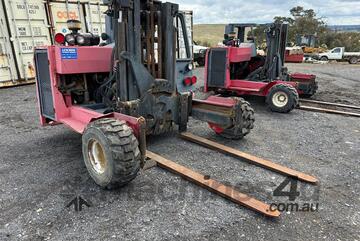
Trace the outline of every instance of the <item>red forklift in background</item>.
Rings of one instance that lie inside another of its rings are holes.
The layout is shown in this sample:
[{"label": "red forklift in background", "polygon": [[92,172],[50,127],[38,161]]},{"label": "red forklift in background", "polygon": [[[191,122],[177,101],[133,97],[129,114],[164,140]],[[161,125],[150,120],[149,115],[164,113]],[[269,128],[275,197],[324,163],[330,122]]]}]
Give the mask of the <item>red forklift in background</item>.
[{"label": "red forklift in background", "polygon": [[290,74],[284,64],[288,27],[286,24],[272,24],[266,25],[266,56],[258,55],[255,40],[252,33],[254,28],[260,25],[252,24],[230,24],[226,26],[225,33],[224,47],[218,47],[209,49],[206,56],[205,75],[205,86],[204,90],[207,92],[213,91],[219,94],[234,96],[242,96],[249,95],[262,96],[266,97],[266,102],[273,112],[287,113],[294,109],[298,104],[299,100],[299,96],[309,97],[316,93],[317,88],[316,77],[315,75],[296,73]]}]

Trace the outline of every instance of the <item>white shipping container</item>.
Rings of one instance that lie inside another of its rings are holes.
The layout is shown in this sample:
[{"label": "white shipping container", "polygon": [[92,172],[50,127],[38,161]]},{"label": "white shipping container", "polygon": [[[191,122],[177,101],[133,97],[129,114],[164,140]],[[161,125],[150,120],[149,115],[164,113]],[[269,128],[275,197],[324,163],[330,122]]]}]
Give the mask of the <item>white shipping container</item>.
[{"label": "white shipping container", "polygon": [[4,0],[5,4],[5,11],[7,12],[9,24],[11,40],[15,53],[17,67],[20,73],[19,78],[24,80],[33,79],[35,76],[35,70],[33,60],[33,53],[34,47],[47,45],[51,44],[45,6],[43,0]]},{"label": "white shipping container", "polygon": [[[66,22],[70,19],[76,19],[82,21],[82,28],[81,32],[92,31],[98,35],[105,31],[105,17],[103,13],[107,10],[107,6],[101,5],[102,0],[82,0],[58,1],[54,2],[39,0],[4,0],[0,2],[0,87],[34,82],[35,70],[33,60],[33,54],[34,46],[42,46],[51,44],[55,33],[60,32],[64,34],[69,32]],[[87,19],[85,20],[84,9],[87,9]]]},{"label": "white shipping container", "polygon": [[61,33],[65,34],[70,33],[69,29],[67,27],[67,21],[72,19],[73,20],[77,20],[81,21],[82,25],[82,30],[81,28],[80,32],[86,32],[85,25],[83,9],[83,5],[79,2],[75,3],[57,2],[50,2],[48,6],[50,19],[49,22],[52,28],[52,33],[53,37],[56,33]]},{"label": "white shipping container", "polygon": [[2,10],[4,9],[0,1],[0,87],[11,85],[13,83],[18,79],[16,71],[15,63],[14,59],[10,42],[10,39],[6,22],[5,15],[4,11]]},{"label": "white shipping container", "polygon": [[72,3],[84,3],[99,4],[99,3],[101,4],[104,2],[101,0],[66,0],[68,1],[64,0],[53,0],[55,1],[50,0],[50,2],[54,2],[67,3],[65,2]]},{"label": "white shipping container", "polygon": [[101,34],[106,32],[105,23],[106,14],[103,14],[108,10],[108,6],[104,5],[99,4],[101,3],[96,4],[92,4],[88,3],[89,4],[85,4],[85,15],[87,30],[92,33],[100,36]]}]

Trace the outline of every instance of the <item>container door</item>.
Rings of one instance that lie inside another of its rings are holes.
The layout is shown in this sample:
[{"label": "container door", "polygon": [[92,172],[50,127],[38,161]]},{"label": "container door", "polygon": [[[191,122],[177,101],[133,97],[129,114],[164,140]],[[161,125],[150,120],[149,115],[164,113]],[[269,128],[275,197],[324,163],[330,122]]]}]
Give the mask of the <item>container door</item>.
[{"label": "container door", "polygon": [[109,8],[105,5],[97,4],[86,4],[85,7],[85,17],[86,21],[87,31],[100,36],[101,34],[106,32],[105,25],[105,19],[106,15],[104,14],[108,9]]},{"label": "container door", "polygon": [[13,47],[15,51],[17,65],[20,73],[20,79],[28,80],[35,78],[35,70],[33,60],[34,47],[50,45],[49,24],[48,26],[45,6],[42,0],[4,0],[6,6],[5,7],[9,20],[11,38]]},{"label": "container door", "polygon": [[2,2],[0,2],[0,87],[11,85],[15,82],[18,78],[16,71],[15,63],[10,42],[10,36],[8,31],[7,24],[3,10]]}]

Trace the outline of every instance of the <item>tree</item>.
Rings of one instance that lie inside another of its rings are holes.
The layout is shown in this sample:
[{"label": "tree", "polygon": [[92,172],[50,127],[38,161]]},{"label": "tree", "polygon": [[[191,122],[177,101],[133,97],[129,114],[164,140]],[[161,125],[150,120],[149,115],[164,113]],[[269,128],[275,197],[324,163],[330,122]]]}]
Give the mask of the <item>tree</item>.
[{"label": "tree", "polygon": [[318,17],[313,9],[305,9],[301,6],[298,6],[290,9],[290,13],[291,17],[287,17],[277,16],[274,19],[275,23],[287,23],[289,26],[288,42],[296,42],[296,35],[313,35],[318,36],[328,31],[325,23],[321,17]]}]

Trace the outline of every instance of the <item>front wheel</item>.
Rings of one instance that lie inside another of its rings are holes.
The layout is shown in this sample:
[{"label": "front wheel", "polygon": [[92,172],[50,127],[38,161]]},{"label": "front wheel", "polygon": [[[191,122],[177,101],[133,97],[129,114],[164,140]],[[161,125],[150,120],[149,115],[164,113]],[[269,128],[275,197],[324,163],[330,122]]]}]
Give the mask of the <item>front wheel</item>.
[{"label": "front wheel", "polygon": [[250,133],[250,132],[254,127],[255,118],[254,115],[254,111],[251,107],[249,103],[243,99],[234,97],[233,99],[235,104],[234,107],[234,115],[232,119],[233,124],[231,127],[225,128],[215,124],[209,123],[210,128],[215,131],[215,133],[227,139],[231,139],[238,140],[243,138]]},{"label": "front wheel", "polygon": [[272,87],[269,92],[266,98],[266,101],[270,109],[274,112],[284,113],[288,113],[291,111],[298,105],[299,101],[299,96],[297,90],[293,87],[289,85],[281,84],[277,84]]},{"label": "front wheel", "polygon": [[111,189],[121,187],[127,184],[135,178],[140,169],[141,157],[140,151],[138,146],[138,142],[131,129],[125,122],[110,118],[105,118],[96,121],[90,124],[85,131],[82,138],[82,150],[85,164],[90,175],[96,183],[103,188]]},{"label": "front wheel", "polygon": [[358,58],[356,57],[352,57],[349,59],[349,63],[352,64],[357,64],[358,62]]}]

